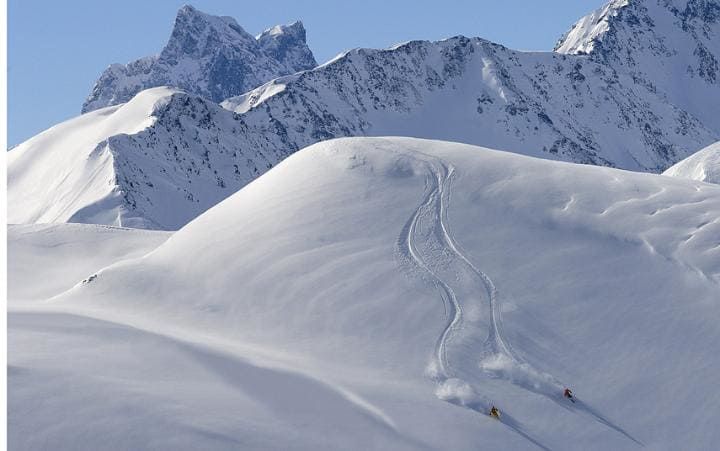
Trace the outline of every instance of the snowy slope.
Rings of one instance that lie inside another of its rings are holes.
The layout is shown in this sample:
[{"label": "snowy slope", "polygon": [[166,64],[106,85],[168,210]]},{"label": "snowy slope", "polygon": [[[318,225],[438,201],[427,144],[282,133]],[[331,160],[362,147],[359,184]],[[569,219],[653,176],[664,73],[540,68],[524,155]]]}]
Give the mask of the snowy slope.
[{"label": "snowy slope", "polygon": [[169,238],[170,233],[162,232],[119,228],[86,224],[30,224],[30,225],[8,225],[8,297],[12,303],[49,298],[65,291],[100,269],[121,260],[143,256],[153,250]]},{"label": "snowy slope", "polygon": [[[555,49],[558,53],[569,54],[587,54],[593,52],[596,46],[601,45],[604,36],[610,30],[611,24],[618,20],[617,17],[620,12],[629,5],[630,0],[610,0],[603,6],[577,21],[560,39],[556,45]],[[633,1],[638,4],[638,0]]]},{"label": "snowy slope", "polygon": [[664,175],[685,178],[707,182],[720,184],[720,142],[709,146],[703,149],[674,165],[663,173]]},{"label": "snowy slope", "polygon": [[82,107],[83,113],[108,106],[126,102],[142,90],[154,87],[169,85],[219,102],[228,97],[240,94],[278,76],[316,67],[316,63],[311,51],[307,46],[305,29],[300,21],[289,25],[272,27],[257,37],[252,36],[243,30],[233,18],[208,15],[186,4],[179,10],[170,39],[159,55],[141,58],[126,65],[114,64],[103,72]]},{"label": "snowy slope", "polygon": [[[720,187],[690,180],[548,161],[464,145],[404,138],[359,138],[322,142],[298,153],[184,227],[150,255],[103,269],[96,277],[51,300],[10,312],[10,444],[19,449],[39,449],[47,442],[59,449],[97,448],[126,450],[144,442],[154,449],[268,449],[569,449],[712,449],[719,439],[716,382],[720,361],[710,344],[720,339],[718,292],[720,280]],[[573,387],[579,400],[575,405],[560,396],[563,386]],[[500,423],[484,415],[492,403],[503,411]],[[56,357],[65,348],[69,359]]]}]

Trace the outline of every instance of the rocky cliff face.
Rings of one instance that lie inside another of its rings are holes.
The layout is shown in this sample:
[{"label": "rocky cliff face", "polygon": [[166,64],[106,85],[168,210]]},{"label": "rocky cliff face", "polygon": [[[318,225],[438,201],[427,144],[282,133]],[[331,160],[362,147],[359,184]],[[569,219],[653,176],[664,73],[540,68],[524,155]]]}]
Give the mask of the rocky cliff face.
[{"label": "rocky cliff face", "polygon": [[316,62],[306,43],[305,29],[300,21],[288,26],[275,26],[256,38],[247,33],[231,17],[218,17],[205,14],[188,5],[179,10],[171,36],[167,44],[158,56],[145,57],[125,65],[113,64],[101,75],[82,108],[83,113],[104,107],[126,102],[143,89],[166,85],[179,88],[217,102],[242,93],[278,76],[316,67]]}]

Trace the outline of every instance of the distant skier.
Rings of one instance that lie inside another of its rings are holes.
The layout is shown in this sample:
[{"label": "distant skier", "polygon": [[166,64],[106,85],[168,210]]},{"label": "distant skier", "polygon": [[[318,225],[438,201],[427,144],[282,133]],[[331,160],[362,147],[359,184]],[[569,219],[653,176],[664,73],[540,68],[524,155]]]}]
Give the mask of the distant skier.
[{"label": "distant skier", "polygon": [[499,419],[500,417],[500,411],[494,406],[492,406],[490,410],[490,411],[489,415],[494,418]]},{"label": "distant skier", "polygon": [[565,388],[564,393],[564,397],[568,398],[570,401],[574,403],[575,401],[572,392],[569,388]]}]

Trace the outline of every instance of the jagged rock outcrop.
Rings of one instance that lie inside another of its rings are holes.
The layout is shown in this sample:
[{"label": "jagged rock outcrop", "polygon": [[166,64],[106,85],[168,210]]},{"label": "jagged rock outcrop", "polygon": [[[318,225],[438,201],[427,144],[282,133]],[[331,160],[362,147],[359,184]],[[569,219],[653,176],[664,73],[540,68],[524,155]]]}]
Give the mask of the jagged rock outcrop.
[{"label": "jagged rock outcrop", "polygon": [[126,65],[113,64],[101,75],[82,108],[83,113],[108,106],[127,102],[141,90],[165,85],[179,88],[217,102],[227,98],[247,91],[275,77],[313,68],[317,64],[306,42],[305,29],[300,21],[286,26],[275,26],[255,38],[242,29],[233,18],[212,16],[201,12],[190,6],[184,6],[178,12],[170,39],[159,55],[139,59]]}]

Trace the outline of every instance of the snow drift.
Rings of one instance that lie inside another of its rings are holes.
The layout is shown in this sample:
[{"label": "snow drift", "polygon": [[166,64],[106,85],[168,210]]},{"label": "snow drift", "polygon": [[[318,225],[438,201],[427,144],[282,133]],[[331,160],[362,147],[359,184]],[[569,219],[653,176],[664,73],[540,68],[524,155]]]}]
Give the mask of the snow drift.
[{"label": "snow drift", "polygon": [[8,297],[13,304],[30,300],[41,300],[60,294],[104,267],[125,259],[140,257],[148,253],[164,242],[171,234],[166,232],[119,228],[99,225],[83,224],[59,224],[25,224],[8,226]]},{"label": "snow drift", "polygon": [[720,184],[720,141],[703,149],[674,165],[663,173],[664,175],[692,179],[712,183]]}]

